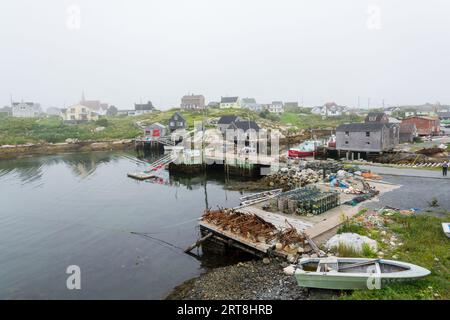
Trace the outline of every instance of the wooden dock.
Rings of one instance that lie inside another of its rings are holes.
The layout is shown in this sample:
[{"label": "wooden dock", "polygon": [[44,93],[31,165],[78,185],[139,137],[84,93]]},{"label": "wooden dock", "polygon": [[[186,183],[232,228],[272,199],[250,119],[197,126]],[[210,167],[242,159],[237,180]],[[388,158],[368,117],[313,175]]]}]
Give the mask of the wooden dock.
[{"label": "wooden dock", "polygon": [[[379,195],[369,200],[362,202],[355,206],[340,205],[321,214],[310,217],[291,214],[287,214],[280,212],[269,212],[262,209],[264,202],[236,207],[235,210],[247,214],[253,214],[274,225],[277,229],[281,231],[292,226],[299,232],[305,235],[310,248],[317,253],[318,249],[317,244],[322,243],[335,233],[337,229],[344,221],[356,215],[366,203],[377,200],[380,195],[393,190],[399,187],[398,185],[388,184],[378,181],[371,181],[371,184],[381,191]],[[287,252],[277,250],[273,244],[255,241],[246,238],[234,233],[229,230],[225,230],[213,224],[200,220],[199,223],[203,237],[209,233],[213,233],[213,238],[227,246],[235,247],[254,254],[258,256],[262,256],[270,254],[282,257],[287,257]],[[352,195],[342,194],[343,198],[352,197]],[[246,198],[252,198],[251,196]]]},{"label": "wooden dock", "polygon": [[144,171],[138,171],[136,172],[131,172],[127,173],[127,176],[134,179],[139,180],[144,180],[151,179],[156,177],[155,175]]}]

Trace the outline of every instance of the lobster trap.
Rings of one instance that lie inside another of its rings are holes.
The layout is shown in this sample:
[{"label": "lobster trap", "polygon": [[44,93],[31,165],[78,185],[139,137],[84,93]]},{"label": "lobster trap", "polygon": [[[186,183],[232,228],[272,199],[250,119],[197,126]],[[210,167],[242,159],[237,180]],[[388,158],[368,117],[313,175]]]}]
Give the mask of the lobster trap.
[{"label": "lobster trap", "polygon": [[277,202],[278,210],[285,213],[303,215],[310,214],[317,215],[336,207],[340,205],[340,200],[338,192],[330,191],[326,192],[321,190],[315,186],[306,186],[308,187],[299,188],[283,193],[278,197]]}]

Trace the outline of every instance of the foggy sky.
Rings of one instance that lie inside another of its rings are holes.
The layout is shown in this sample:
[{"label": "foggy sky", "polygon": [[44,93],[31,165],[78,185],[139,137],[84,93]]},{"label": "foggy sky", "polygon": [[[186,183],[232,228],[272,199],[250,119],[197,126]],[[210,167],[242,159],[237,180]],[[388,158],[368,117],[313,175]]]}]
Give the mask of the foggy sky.
[{"label": "foggy sky", "polygon": [[[128,1],[114,0],[2,0],[0,4],[0,107],[9,104],[11,93],[14,100],[28,100],[40,102],[44,108],[52,106],[61,107],[78,103],[83,89],[87,99],[99,99],[123,109],[132,108],[134,102],[150,100],[158,107],[179,106],[181,96],[188,93],[204,94],[208,102],[226,95],[256,98],[259,103],[279,100],[304,102],[308,107],[330,101],[355,107],[359,95],[362,107],[370,96],[372,106],[379,105],[384,97],[387,105],[433,102],[450,103],[450,2],[445,0],[370,0],[271,0],[132,0]],[[74,5],[80,9],[80,29],[74,28],[68,8]],[[373,20],[373,5],[380,9],[380,19]]]}]

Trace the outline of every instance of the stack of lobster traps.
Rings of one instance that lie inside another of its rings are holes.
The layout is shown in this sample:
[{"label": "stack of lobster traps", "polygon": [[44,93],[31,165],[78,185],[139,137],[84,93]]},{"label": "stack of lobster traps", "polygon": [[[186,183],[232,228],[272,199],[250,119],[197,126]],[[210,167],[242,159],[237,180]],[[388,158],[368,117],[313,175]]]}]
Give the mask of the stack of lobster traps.
[{"label": "stack of lobster traps", "polygon": [[299,188],[286,192],[285,192],[278,196],[277,202],[278,210],[288,214],[296,214],[303,215],[310,214],[317,215],[336,207],[340,205],[339,193],[333,191],[325,192],[314,186],[306,186],[308,187]]}]

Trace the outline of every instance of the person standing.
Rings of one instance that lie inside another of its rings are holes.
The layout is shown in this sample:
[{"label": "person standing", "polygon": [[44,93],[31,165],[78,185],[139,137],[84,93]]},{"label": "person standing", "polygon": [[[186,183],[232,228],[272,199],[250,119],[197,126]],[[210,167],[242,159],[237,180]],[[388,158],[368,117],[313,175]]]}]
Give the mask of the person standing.
[{"label": "person standing", "polygon": [[443,176],[447,176],[447,173],[449,164],[448,162],[444,162],[442,165],[442,170]]}]

